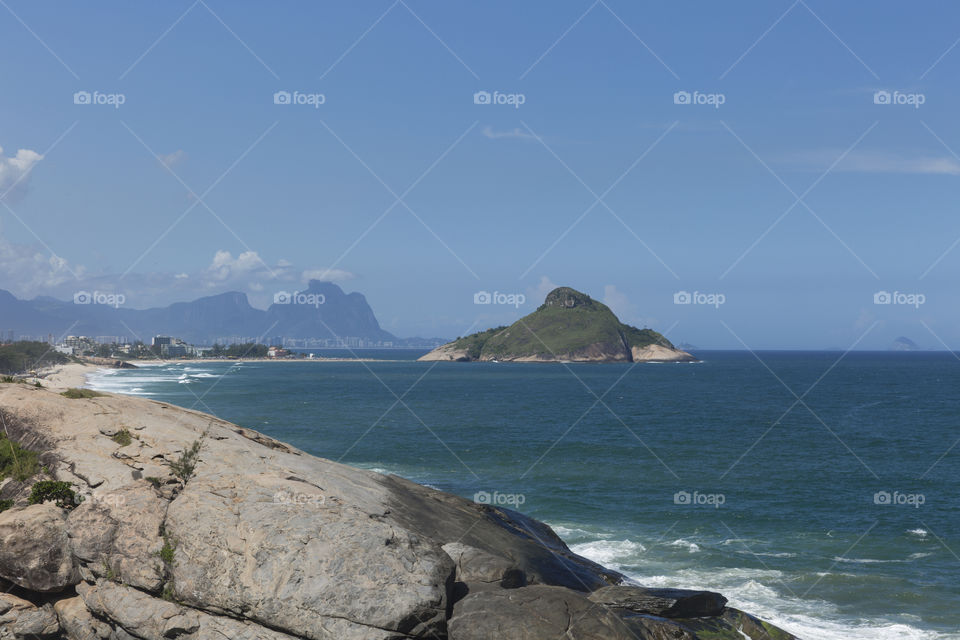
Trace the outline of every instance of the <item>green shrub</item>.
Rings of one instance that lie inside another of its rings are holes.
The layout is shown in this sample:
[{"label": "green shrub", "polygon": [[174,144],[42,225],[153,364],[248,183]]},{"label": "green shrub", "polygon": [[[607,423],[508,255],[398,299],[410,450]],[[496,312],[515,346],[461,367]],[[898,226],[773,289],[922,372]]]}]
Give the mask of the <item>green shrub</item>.
[{"label": "green shrub", "polygon": [[159,489],[163,483],[162,479],[155,477],[145,477],[145,480],[149,482],[155,489]]},{"label": "green shrub", "polygon": [[30,505],[44,503],[50,501],[54,501],[57,506],[64,509],[73,509],[78,503],[76,494],[72,488],[72,483],[48,480],[44,480],[36,483],[32,488],[28,501]]},{"label": "green shrub", "polygon": [[99,397],[103,396],[104,394],[88,389],[76,388],[71,388],[61,393],[61,395],[70,399],[79,399]]},{"label": "green shrub", "polygon": [[119,431],[110,438],[121,446],[129,446],[132,442],[132,437],[130,431],[125,428]]},{"label": "green shrub", "polygon": [[39,453],[22,448],[19,444],[7,438],[4,433],[0,431],[0,479],[10,477],[22,482],[39,472],[40,468],[39,461]]},{"label": "green shrub", "polygon": [[10,499],[0,500],[0,512],[6,511],[14,505],[14,501]]},{"label": "green shrub", "polygon": [[175,554],[177,543],[170,537],[164,534],[164,545],[158,553],[159,557],[166,567],[171,568],[176,565]]},{"label": "green shrub", "polygon": [[183,452],[178,460],[169,463],[172,473],[178,478],[185,483],[193,476],[202,444],[202,438],[193,442],[191,446]]}]

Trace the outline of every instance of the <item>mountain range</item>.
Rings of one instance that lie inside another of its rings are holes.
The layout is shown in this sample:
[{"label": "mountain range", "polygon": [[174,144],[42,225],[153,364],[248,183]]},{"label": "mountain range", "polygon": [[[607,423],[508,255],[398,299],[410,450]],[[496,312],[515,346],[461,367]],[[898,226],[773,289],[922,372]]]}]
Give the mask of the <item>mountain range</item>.
[{"label": "mountain range", "polygon": [[141,340],[148,344],[154,335],[170,335],[195,344],[208,344],[231,337],[243,337],[264,342],[274,338],[315,339],[359,338],[374,342],[393,342],[396,347],[409,342],[417,343],[418,339],[402,340],[381,328],[363,294],[355,292],[347,294],[335,283],[312,280],[304,291],[276,293],[274,304],[265,310],[252,307],[243,292],[229,292],[162,307],[141,310],[125,308],[116,297],[96,292],[78,292],[70,302],[48,297],[20,300],[7,291],[0,290],[0,332],[14,331],[18,335],[47,335],[124,336],[129,341]]}]

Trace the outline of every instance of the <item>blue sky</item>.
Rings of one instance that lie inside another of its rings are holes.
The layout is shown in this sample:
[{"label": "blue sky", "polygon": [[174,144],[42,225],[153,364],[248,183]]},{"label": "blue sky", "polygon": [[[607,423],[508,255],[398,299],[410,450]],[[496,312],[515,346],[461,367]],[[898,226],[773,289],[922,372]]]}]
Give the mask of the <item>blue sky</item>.
[{"label": "blue sky", "polygon": [[[534,309],[551,285],[570,285],[609,303],[627,322],[654,327],[675,340],[713,348],[885,348],[901,334],[928,348],[960,347],[958,275],[960,128],[957,123],[960,9],[948,2],[843,4],[825,2],[655,3],[616,0],[536,3],[427,1],[336,3],[167,2],[131,7],[128,2],[42,3],[8,0],[0,10],[0,33],[11,62],[0,68],[0,194],[0,286],[28,299],[41,294],[68,299],[78,288],[122,292],[131,306],[148,307],[229,290],[245,290],[256,307],[318,275],[365,294],[385,328],[401,336],[453,336],[513,320]],[[473,304],[477,291],[524,294],[522,306]],[[276,91],[323,96],[323,104],[274,104]],[[722,294],[723,304],[674,304],[675,293]],[[475,104],[479,90],[519,104]],[[74,93],[84,91],[109,104],[74,104]],[[899,293],[890,304],[874,304],[875,292]]]}]

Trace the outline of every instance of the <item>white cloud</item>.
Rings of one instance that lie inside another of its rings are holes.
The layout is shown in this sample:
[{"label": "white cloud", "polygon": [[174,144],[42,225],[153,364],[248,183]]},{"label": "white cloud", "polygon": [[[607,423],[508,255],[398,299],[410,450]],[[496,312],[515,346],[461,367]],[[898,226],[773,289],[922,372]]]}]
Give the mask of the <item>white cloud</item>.
[{"label": "white cloud", "polygon": [[[853,151],[840,160],[833,170],[843,172],[901,174],[952,175],[960,175],[960,161],[951,156],[910,155],[881,151]],[[830,149],[797,153],[785,157],[783,161],[811,170],[823,171],[827,169],[842,156],[843,151]]]},{"label": "white cloud", "polygon": [[81,267],[71,267],[65,259],[51,254],[43,248],[38,246],[10,243],[0,236],[0,272],[3,276],[3,281],[0,285],[11,290],[17,297],[28,298],[46,294],[52,289],[68,283],[76,282],[78,277],[82,277],[85,270]]},{"label": "white cloud", "polygon": [[311,280],[317,280],[331,282],[340,282],[352,279],[356,276],[352,273],[341,269],[315,269],[313,270],[304,270],[300,278],[305,284]]},{"label": "white cloud", "polygon": [[44,157],[40,153],[26,149],[19,149],[14,156],[8,157],[4,155],[2,146],[0,148],[0,197],[23,193],[26,188],[30,172],[35,165]]},{"label": "white cloud", "polygon": [[542,275],[540,280],[536,286],[527,289],[528,299],[537,306],[541,305],[551,291],[559,286],[551,281],[549,277]]},{"label": "white cloud", "polygon": [[207,272],[210,278],[219,281],[225,281],[262,269],[269,271],[269,268],[256,252],[250,251],[242,253],[235,259],[229,251],[221,250],[217,251]]},{"label": "white cloud", "polygon": [[187,159],[187,153],[181,149],[180,149],[168,154],[158,154],[159,161],[165,166],[169,168],[181,163]]},{"label": "white cloud", "polygon": [[531,135],[530,133],[519,128],[515,128],[511,130],[501,131],[496,131],[489,125],[483,129],[482,134],[489,139],[521,139],[534,140],[535,136]]}]

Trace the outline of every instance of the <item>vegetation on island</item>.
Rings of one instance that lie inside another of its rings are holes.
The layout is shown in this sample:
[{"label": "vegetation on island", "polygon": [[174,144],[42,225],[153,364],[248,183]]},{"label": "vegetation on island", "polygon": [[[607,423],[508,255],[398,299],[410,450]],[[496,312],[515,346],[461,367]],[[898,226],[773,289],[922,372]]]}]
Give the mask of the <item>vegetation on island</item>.
[{"label": "vegetation on island", "polygon": [[498,327],[456,339],[452,344],[453,348],[466,351],[471,360],[507,359],[522,357],[561,357],[590,348],[599,348],[607,352],[657,345],[673,349],[672,343],[659,333],[651,329],[640,329],[622,323],[607,306],[585,294],[568,287],[560,287],[553,290],[538,309],[507,327]]}]

